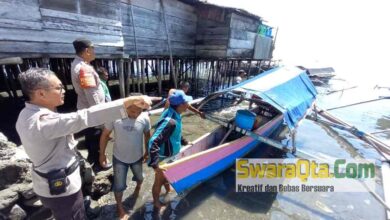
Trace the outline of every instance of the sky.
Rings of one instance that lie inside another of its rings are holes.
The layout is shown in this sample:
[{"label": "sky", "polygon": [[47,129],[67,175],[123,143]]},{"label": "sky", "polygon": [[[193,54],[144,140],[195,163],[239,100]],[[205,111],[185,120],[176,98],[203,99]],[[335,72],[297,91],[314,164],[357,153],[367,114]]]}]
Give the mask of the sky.
[{"label": "sky", "polygon": [[244,9],[259,16],[268,21],[270,25],[278,27],[278,32],[274,54],[274,59],[282,59],[285,64],[300,65],[311,67],[330,66],[334,67],[337,73],[361,82],[380,83],[384,86],[390,86],[390,71],[388,67],[390,60],[390,30],[387,30],[390,22],[390,14],[385,0],[302,0],[208,0],[208,3]]}]

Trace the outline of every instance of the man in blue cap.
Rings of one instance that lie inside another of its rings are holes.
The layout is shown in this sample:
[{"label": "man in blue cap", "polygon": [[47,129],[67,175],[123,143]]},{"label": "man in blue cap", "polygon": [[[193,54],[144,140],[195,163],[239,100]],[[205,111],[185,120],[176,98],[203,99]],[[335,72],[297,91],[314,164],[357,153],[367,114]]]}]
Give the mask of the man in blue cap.
[{"label": "man in blue cap", "polygon": [[153,199],[155,208],[160,209],[163,205],[159,199],[161,188],[164,184],[167,191],[170,189],[166,179],[163,174],[163,170],[159,166],[159,161],[177,154],[180,150],[182,144],[185,145],[189,143],[182,138],[182,125],[181,114],[187,110],[189,106],[189,101],[192,101],[192,97],[185,94],[183,90],[176,90],[168,97],[170,105],[162,114],[157,125],[155,132],[149,142],[149,151],[150,157],[149,166],[153,168],[155,172],[155,179],[152,190]]}]

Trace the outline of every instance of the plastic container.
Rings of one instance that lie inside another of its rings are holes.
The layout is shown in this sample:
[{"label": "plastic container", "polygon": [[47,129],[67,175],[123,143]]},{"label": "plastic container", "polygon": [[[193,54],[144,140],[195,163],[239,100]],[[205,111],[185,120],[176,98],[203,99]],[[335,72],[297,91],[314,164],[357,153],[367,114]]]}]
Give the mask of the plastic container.
[{"label": "plastic container", "polygon": [[260,25],[258,32],[259,35],[264,36],[265,36],[267,31],[265,26],[264,25]]},{"label": "plastic container", "polygon": [[268,27],[267,29],[266,36],[268,37],[272,37],[272,27]]},{"label": "plastic container", "polygon": [[237,126],[240,128],[247,130],[252,130],[254,124],[256,119],[256,114],[248,110],[238,110],[236,114],[235,121],[236,126]]}]

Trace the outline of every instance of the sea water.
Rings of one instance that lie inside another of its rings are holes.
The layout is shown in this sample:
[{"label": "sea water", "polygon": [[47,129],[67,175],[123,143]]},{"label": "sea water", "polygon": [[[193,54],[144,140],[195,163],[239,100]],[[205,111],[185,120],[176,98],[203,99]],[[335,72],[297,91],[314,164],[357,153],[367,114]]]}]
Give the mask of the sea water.
[{"label": "sea water", "polygon": [[[309,192],[301,193],[293,192],[271,193],[235,193],[235,171],[232,167],[216,177],[204,183],[193,190],[186,196],[180,200],[175,200],[175,208],[166,210],[165,216],[175,219],[315,219],[385,219],[385,208],[367,192],[361,193],[340,193],[336,192],[320,193]],[[350,133],[327,127],[309,120],[303,120],[297,130],[296,147],[313,154],[328,158],[359,158],[380,159],[379,154],[370,146],[354,137]],[[375,84],[366,84],[366,81],[354,82],[337,75],[325,85],[316,88],[319,93],[317,103],[319,107],[325,109],[378,98],[380,96],[390,96],[390,90],[382,89],[374,89]],[[383,100],[330,111],[334,115],[366,132],[375,132],[390,128],[390,100]],[[207,129],[213,129],[213,125],[193,115],[184,118],[184,135],[189,135],[191,140],[205,133]],[[263,158],[284,156],[279,152],[274,150],[270,147],[264,146],[259,150],[254,152],[248,157],[261,157]],[[375,135],[381,140],[389,144],[390,132]],[[383,197],[381,177],[376,180],[376,192]],[[330,92],[344,88],[347,90],[332,93]],[[347,88],[358,86],[352,89]]]}]

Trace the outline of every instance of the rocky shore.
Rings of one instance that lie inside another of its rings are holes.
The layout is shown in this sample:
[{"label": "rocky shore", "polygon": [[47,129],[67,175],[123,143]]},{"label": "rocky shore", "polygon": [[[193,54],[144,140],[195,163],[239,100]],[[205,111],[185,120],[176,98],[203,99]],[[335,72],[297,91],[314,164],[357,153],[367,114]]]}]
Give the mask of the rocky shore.
[{"label": "rocky shore", "polygon": [[[54,219],[50,210],[44,207],[37,196],[33,191],[32,187],[31,170],[31,162],[28,158],[22,146],[18,146],[12,142],[8,141],[6,136],[0,133],[0,219],[20,220],[24,219],[37,220]],[[95,174],[92,170],[91,165],[84,161],[80,165],[80,170],[83,182],[83,193],[85,197],[85,204],[87,211],[87,215],[89,219],[113,219],[117,218],[115,200],[111,189],[113,178],[113,173],[112,169]],[[133,197],[132,194],[135,187],[135,183],[131,181],[132,174],[129,172],[127,184],[128,186],[124,193],[123,199],[125,207],[128,211],[130,219],[154,218],[151,190],[154,177],[154,172],[144,164],[144,171],[145,179],[138,197]],[[172,210],[176,206],[178,202],[171,202],[169,208],[162,215],[168,217],[175,214]],[[176,196],[172,193],[162,199],[170,200]],[[86,150],[80,149],[80,157],[86,157]],[[113,142],[111,140],[107,149],[112,149]]]},{"label": "rocky shore", "polygon": [[[43,207],[37,195],[33,192],[31,174],[31,162],[28,158],[22,146],[18,146],[12,142],[10,142],[4,134],[0,133],[0,219],[10,219],[14,220],[25,219],[53,219],[51,211]],[[92,169],[90,164],[82,160],[80,168],[83,181],[83,192],[86,197],[85,201],[89,219],[104,219],[108,216],[115,218],[115,209],[109,208],[115,204],[109,205],[114,202],[110,193],[113,177],[112,169],[95,174]]]}]

